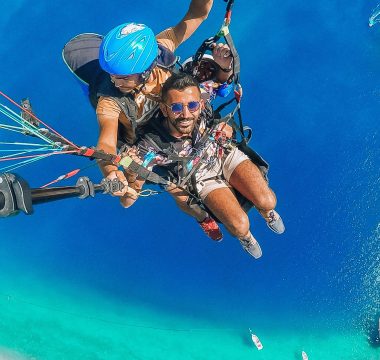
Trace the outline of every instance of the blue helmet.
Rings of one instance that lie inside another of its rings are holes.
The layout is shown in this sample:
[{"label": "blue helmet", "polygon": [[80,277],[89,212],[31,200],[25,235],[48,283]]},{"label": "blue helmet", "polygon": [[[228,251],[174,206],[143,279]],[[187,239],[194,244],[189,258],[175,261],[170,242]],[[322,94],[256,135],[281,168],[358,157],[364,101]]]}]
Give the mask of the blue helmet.
[{"label": "blue helmet", "polygon": [[150,68],[158,56],[158,45],[153,31],[148,27],[142,24],[130,23],[124,23],[111,30],[104,38],[100,46],[99,55],[99,61],[103,70],[112,75],[128,75],[142,73]]}]

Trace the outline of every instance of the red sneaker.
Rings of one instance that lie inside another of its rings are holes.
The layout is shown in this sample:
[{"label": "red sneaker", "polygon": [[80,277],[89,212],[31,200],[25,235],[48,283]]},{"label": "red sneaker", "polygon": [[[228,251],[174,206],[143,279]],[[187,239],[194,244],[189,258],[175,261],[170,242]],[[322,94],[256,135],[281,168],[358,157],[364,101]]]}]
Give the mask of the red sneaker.
[{"label": "red sneaker", "polygon": [[223,235],[216,221],[210,217],[206,217],[202,222],[199,222],[199,224],[208,237],[215,241],[221,241],[223,237]]}]

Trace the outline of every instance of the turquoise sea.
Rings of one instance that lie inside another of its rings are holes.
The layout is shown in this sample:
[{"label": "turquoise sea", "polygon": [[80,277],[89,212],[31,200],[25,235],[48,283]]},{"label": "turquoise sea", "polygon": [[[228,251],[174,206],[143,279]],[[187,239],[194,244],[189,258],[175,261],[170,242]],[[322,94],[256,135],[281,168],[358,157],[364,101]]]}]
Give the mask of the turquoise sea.
[{"label": "turquoise sea", "polygon": [[[367,22],[377,2],[326,0],[310,3],[298,0],[286,0],[282,2],[235,0],[231,29],[241,60],[244,95],[242,109],[245,121],[255,130],[251,144],[270,164],[270,183],[278,197],[278,209],[286,224],[286,233],[281,236],[271,233],[258,215],[251,211],[252,231],[262,246],[264,256],[257,262],[244,252],[238,242],[226,233],[222,243],[214,243],[205,237],[196,223],[179,212],[165,193],[143,199],[130,209],[122,209],[115,198],[102,194],[87,200],[73,199],[36,206],[33,216],[20,215],[0,220],[0,360],[101,360],[125,359],[238,360],[248,359],[277,360],[302,360],[302,350],[313,360],[380,360],[380,348],[370,344],[367,337],[376,335],[380,310],[380,148],[379,133],[380,25],[369,27]],[[142,3],[116,0],[105,3],[82,1],[4,0],[0,5],[0,90],[18,101],[28,96],[40,118],[78,144],[94,146],[97,138],[97,123],[92,109],[61,59],[61,51],[66,41],[81,32],[105,33],[118,24],[129,21],[146,23],[157,32],[179,21],[187,9],[188,1],[173,2],[148,0]],[[82,158],[56,156],[17,170],[33,187],[38,187],[73,169],[93,165]],[[210,16],[189,41],[180,47],[179,54],[183,59],[191,55],[199,44],[218,30],[223,19],[225,2],[216,0]],[[82,173],[97,182],[102,178],[94,165]],[[249,327],[260,339],[265,348],[259,352],[251,341]],[[0,143],[9,141],[9,132],[0,129]],[[61,183],[67,186],[76,182],[71,179]]]}]

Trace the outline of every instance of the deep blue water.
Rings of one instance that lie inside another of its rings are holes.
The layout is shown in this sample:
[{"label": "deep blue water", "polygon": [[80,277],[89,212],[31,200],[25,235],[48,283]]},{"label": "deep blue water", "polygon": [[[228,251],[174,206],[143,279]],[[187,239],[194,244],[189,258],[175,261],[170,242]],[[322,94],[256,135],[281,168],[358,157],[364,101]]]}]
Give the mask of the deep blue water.
[{"label": "deep blue water", "polygon": [[[6,264],[18,264],[20,272],[31,273],[42,279],[51,279],[95,290],[110,297],[173,313],[186,314],[245,327],[247,317],[266,317],[268,327],[277,318],[281,323],[317,322],[338,329],[360,327],[362,317],[379,309],[378,284],[376,280],[370,286],[364,281],[376,271],[379,238],[374,234],[379,222],[380,151],[379,130],[380,27],[368,28],[368,18],[376,2],[323,0],[312,3],[301,1],[244,1],[236,0],[231,30],[242,61],[243,111],[245,121],[253,127],[254,135],[251,145],[270,162],[270,183],[278,197],[278,207],[287,227],[286,233],[280,237],[269,231],[260,217],[252,211],[252,232],[262,245],[264,256],[257,262],[242,251],[238,242],[226,234],[222,244],[213,243],[203,236],[195,222],[177,211],[171,199],[164,195],[139,200],[130,210],[122,209],[114,198],[104,195],[85,201],[74,199],[36,207],[34,216],[21,215],[1,221],[1,257],[5,259],[0,271],[6,271]],[[117,24],[127,21],[147,23],[157,32],[176,23],[186,11],[188,1],[173,3],[149,1],[142,3],[115,1],[101,5],[93,2],[55,1],[7,1],[1,5],[0,89],[16,99],[30,96],[36,112],[42,119],[77,143],[89,146],[96,144],[97,124],[93,111],[61,59],[61,50],[66,41],[80,32],[104,33]],[[18,171],[34,186],[39,186],[74,168],[88,165],[85,159],[62,158],[47,160]],[[216,1],[207,22],[178,50],[182,58],[190,56],[200,42],[219,28],[222,19],[224,2]],[[101,175],[94,166],[85,173],[98,182]]]}]

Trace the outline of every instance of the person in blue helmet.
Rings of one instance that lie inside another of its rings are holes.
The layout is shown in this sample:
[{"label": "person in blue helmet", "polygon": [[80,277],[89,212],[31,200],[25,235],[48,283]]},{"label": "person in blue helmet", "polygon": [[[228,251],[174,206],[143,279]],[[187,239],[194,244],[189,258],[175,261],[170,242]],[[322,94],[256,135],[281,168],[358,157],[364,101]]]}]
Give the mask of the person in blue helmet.
[{"label": "person in blue helmet", "polygon": [[[213,0],[192,0],[185,16],[178,24],[163,31],[156,36],[148,26],[142,24],[130,23],[121,24],[110,31],[102,40],[99,52],[99,62],[102,69],[109,75],[101,84],[97,84],[96,112],[100,131],[98,140],[97,148],[113,154],[124,144],[132,145],[136,139],[136,129],[148,122],[159,106],[161,88],[163,84],[172,74],[171,68],[176,59],[173,53],[178,46],[188,39],[207,17],[213,5]],[[128,198],[137,196],[138,190],[127,186],[136,179],[136,174],[121,171],[111,163],[102,160],[99,164],[104,177],[121,181],[125,186],[122,190],[113,194],[120,197],[120,201],[123,206],[128,202]],[[197,220],[204,232],[213,240],[220,240],[222,235],[218,225],[206,212],[198,206],[191,207],[184,203],[177,197],[173,196],[180,209]],[[232,59],[228,46],[221,44],[215,44],[212,53],[215,62],[219,65],[222,78],[228,78],[232,71],[231,67]]]}]

